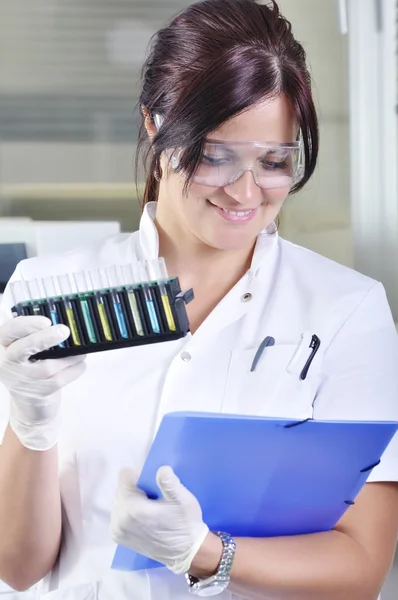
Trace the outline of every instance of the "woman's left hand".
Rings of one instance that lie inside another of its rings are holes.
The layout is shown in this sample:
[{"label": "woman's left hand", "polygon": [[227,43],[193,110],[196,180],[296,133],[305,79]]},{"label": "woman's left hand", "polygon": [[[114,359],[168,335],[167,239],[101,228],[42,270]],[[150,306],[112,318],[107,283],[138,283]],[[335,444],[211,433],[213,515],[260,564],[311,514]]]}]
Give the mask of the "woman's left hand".
[{"label": "woman's left hand", "polygon": [[111,535],[115,542],[138,552],[163,564],[176,574],[188,573],[192,562],[209,533],[209,528],[203,523],[201,507],[196,499],[181,483],[170,467],[161,467],[157,473],[157,483],[163,497],[158,500],[150,500],[143,491],[137,487],[138,474],[126,468],[120,472],[116,500],[111,517]]}]

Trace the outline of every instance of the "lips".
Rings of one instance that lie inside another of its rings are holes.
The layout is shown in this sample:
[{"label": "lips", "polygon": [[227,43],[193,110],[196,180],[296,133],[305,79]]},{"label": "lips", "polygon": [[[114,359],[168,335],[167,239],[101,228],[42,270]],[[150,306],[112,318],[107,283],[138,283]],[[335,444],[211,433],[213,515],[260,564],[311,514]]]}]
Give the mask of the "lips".
[{"label": "lips", "polygon": [[230,222],[239,223],[244,223],[249,221],[253,219],[258,209],[252,209],[238,210],[223,208],[218,206],[214,204],[209,201],[209,203],[220,216],[224,219]]},{"label": "lips", "polygon": [[253,210],[254,209],[250,209],[245,211],[235,211],[222,208],[223,211],[230,215],[235,216],[244,217],[250,214]]}]

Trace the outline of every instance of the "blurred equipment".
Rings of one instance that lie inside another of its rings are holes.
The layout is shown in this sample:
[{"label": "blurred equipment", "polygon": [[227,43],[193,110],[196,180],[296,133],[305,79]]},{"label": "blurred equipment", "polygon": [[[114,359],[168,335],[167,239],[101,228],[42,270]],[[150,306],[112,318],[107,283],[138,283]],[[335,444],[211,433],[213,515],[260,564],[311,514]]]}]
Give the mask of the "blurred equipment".
[{"label": "blurred equipment", "polygon": [[86,222],[82,221],[35,221],[28,219],[16,219],[6,218],[0,220],[0,238],[2,245],[13,246],[20,244],[26,245],[26,256],[18,255],[22,258],[63,253],[84,246],[88,246],[120,232],[120,223],[113,221]]},{"label": "blurred equipment", "polygon": [[0,293],[3,293],[7,283],[15,269],[16,265],[23,259],[27,258],[26,244],[22,243],[5,243],[7,244],[0,243]]},{"label": "blurred equipment", "polygon": [[82,246],[87,246],[120,232],[120,224],[117,222],[93,222],[71,221],[60,222],[52,221],[34,221],[33,224],[35,233],[34,238],[34,254],[40,256],[58,253],[63,253]]}]

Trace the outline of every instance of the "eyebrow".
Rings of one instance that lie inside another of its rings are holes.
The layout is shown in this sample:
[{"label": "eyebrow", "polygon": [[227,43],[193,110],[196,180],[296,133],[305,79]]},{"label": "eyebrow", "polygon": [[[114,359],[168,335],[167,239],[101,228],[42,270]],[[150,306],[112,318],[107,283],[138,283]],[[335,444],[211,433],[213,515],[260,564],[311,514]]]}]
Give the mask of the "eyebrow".
[{"label": "eyebrow", "polygon": [[[257,155],[257,160],[268,156],[272,154],[281,153],[281,151],[285,150],[292,147],[295,147],[294,143],[286,144],[271,142],[269,144],[257,142],[253,142],[253,148],[257,148],[259,151],[264,150],[261,154]],[[206,150],[206,145],[222,146],[224,152],[230,156],[237,156],[233,146],[242,146],[251,142],[249,142],[226,140],[226,141],[206,139],[205,144],[204,150]],[[258,146],[254,145],[258,143]]]},{"label": "eyebrow", "polygon": [[210,144],[228,146],[228,145],[233,146],[253,145],[254,148],[256,145],[260,148],[266,147],[266,150],[272,150],[274,151],[283,148],[292,148],[299,147],[300,142],[296,140],[291,142],[277,142],[273,141],[267,142],[254,141],[250,140],[245,141],[241,140],[227,140],[213,139],[205,138],[205,144]]}]

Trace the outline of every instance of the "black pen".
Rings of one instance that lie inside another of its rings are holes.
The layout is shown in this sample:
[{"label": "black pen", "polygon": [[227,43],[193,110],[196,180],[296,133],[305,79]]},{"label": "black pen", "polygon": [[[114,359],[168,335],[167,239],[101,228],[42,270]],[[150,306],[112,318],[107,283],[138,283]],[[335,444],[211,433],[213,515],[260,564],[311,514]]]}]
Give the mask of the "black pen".
[{"label": "black pen", "polygon": [[311,342],[309,348],[312,349],[312,350],[301,372],[300,377],[301,380],[305,380],[308,374],[309,369],[314,358],[320,346],[321,342],[318,336],[314,334],[312,337]]}]

